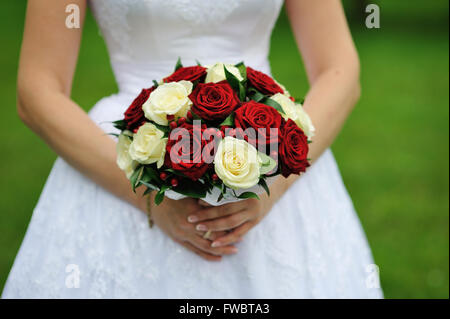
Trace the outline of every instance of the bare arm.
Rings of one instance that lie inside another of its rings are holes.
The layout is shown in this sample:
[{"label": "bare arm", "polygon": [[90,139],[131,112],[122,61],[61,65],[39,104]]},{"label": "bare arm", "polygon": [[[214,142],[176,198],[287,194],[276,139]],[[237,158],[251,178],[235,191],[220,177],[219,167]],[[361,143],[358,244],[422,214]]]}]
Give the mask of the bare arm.
[{"label": "bare arm", "polygon": [[[310,147],[309,157],[314,161],[330,146],[338,134],[357,101],[360,94],[359,71],[359,60],[347,24],[342,6],[339,0],[285,0],[287,11],[298,46],[303,56],[310,85],[310,89],[305,100],[304,107],[310,116],[316,128],[316,134]],[[230,233],[215,241],[214,245],[221,246],[236,242],[241,238],[269,212],[273,204],[281,197],[297,178],[302,178],[292,174],[288,179],[280,177],[271,185],[271,196],[263,195],[260,200],[251,199],[241,202],[225,205],[219,208],[209,208],[196,215],[201,224],[212,230],[234,230]]]},{"label": "bare arm", "polygon": [[[318,1],[302,0],[286,0],[286,8],[295,38],[302,55],[310,84],[310,89],[305,100],[304,107],[310,116],[316,128],[316,134],[310,147],[309,157],[314,161],[331,145],[337,136],[360,96],[360,85],[359,76],[360,70],[359,59],[346,20],[340,0],[322,0]],[[299,176],[292,176],[288,180],[278,179],[273,187],[275,198],[279,198]]]},{"label": "bare arm", "polygon": [[86,0],[36,0],[28,2],[25,28],[18,73],[18,113],[22,120],[37,134],[59,155],[74,167],[106,189],[123,199],[139,207],[143,207],[142,199],[132,192],[128,181],[123,173],[115,163],[116,156],[115,147],[115,142],[104,133],[88,116],[83,110],[70,99],[72,81],[77,60],[81,37],[82,29],[72,29],[66,28],[65,23],[66,16],[65,9],[68,4],[77,4],[80,8],[82,21],[84,19],[86,8]]}]

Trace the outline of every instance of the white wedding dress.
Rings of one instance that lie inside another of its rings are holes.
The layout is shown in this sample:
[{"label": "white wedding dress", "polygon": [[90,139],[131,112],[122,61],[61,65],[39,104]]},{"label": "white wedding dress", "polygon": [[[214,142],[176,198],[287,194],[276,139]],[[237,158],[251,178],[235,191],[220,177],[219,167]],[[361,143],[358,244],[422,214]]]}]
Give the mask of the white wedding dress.
[{"label": "white wedding dress", "polygon": [[[149,230],[146,215],[112,195],[75,170],[59,157],[55,163],[33,215],[26,235],[2,294],[2,298],[375,298],[382,297],[381,288],[370,284],[374,269],[371,252],[331,152],[328,150],[285,194],[262,222],[252,229],[238,246],[238,254],[224,257],[221,262],[206,261],[177,244],[156,227]],[[268,55],[271,32],[283,2],[277,0],[92,0],[90,4],[107,44],[119,92],[98,102],[89,114],[107,133],[115,130],[106,122],[119,119],[141,88],[151,86],[153,78],[158,80],[172,71],[177,58],[181,56],[185,65],[194,65],[196,58],[204,64],[220,61],[233,63],[242,62],[270,74]]]}]

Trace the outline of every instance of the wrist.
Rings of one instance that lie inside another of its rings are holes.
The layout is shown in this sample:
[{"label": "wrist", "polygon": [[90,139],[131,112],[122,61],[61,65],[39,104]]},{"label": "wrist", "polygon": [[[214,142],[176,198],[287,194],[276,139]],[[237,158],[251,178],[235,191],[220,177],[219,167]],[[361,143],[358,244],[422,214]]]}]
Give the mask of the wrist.
[{"label": "wrist", "polygon": [[293,183],[297,180],[298,176],[291,175],[291,176],[286,179],[282,176],[278,176],[277,178],[272,184],[269,188],[270,188],[270,196],[265,195],[269,198],[268,204],[270,205],[270,208],[280,199]]}]

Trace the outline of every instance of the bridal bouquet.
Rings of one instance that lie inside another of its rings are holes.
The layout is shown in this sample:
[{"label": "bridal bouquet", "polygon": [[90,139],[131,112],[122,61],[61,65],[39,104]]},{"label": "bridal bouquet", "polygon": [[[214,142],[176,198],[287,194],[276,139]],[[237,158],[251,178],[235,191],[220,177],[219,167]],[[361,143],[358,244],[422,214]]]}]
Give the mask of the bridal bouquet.
[{"label": "bridal bouquet", "polygon": [[281,174],[285,177],[304,172],[308,166],[308,145],[314,133],[314,128],[308,115],[283,86],[267,75],[241,63],[234,65],[220,63],[205,67],[200,65],[184,67],[178,59],[174,73],[157,82],[153,80],[153,86],[142,90],[126,111],[123,119],[112,123],[122,132],[118,135],[117,154],[117,164],[124,171],[131,182],[133,190],[140,186],[146,187],[145,194],[156,190],[155,203],[160,204],[165,196],[174,199],[189,197],[202,199],[212,205],[249,198],[257,198],[262,191],[269,193],[270,178]]}]

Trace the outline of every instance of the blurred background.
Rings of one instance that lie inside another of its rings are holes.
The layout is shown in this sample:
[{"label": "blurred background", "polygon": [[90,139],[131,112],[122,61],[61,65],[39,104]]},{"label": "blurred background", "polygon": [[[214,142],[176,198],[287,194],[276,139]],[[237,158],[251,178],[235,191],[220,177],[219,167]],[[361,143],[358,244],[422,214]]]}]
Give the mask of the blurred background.
[{"label": "blurred background", "polygon": [[[361,60],[363,96],[333,147],[334,152],[372,248],[375,260],[380,269],[382,285],[387,298],[449,298],[449,73],[448,0],[396,0],[343,0]],[[22,35],[26,1],[9,0],[0,2],[0,37],[2,44],[0,55],[0,100],[3,105],[0,118],[1,153],[0,162],[0,286],[1,291],[24,235],[33,210],[56,156],[48,147],[19,121],[15,107],[17,63]],[[73,99],[88,111],[99,99],[117,91],[105,47],[93,18],[89,13],[86,23],[78,67],[74,83]],[[277,80],[286,85],[294,96],[302,97],[308,88],[304,70],[286,17],[283,11],[274,31],[271,53],[272,70]],[[381,10],[381,28],[368,30],[365,25],[367,3],[377,3]]]}]

